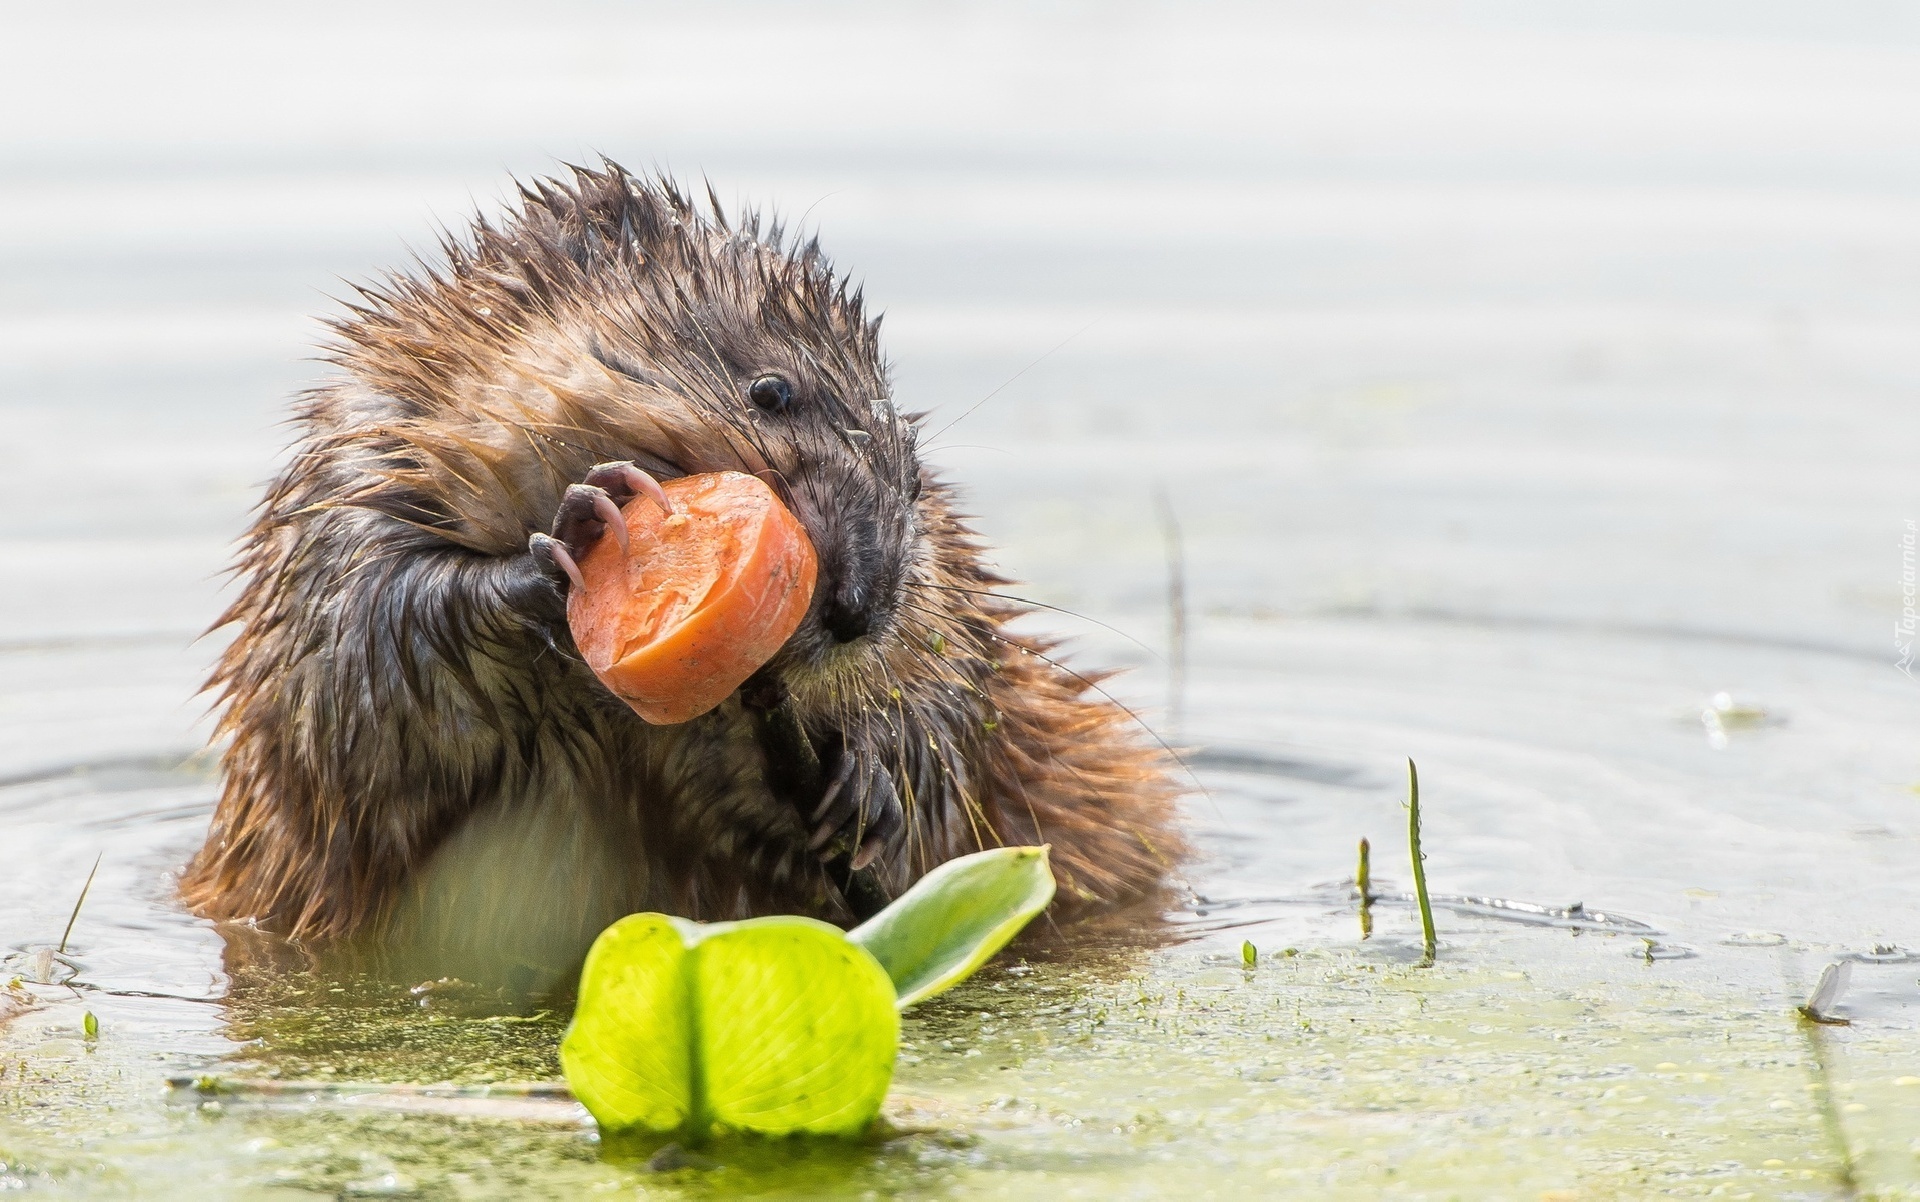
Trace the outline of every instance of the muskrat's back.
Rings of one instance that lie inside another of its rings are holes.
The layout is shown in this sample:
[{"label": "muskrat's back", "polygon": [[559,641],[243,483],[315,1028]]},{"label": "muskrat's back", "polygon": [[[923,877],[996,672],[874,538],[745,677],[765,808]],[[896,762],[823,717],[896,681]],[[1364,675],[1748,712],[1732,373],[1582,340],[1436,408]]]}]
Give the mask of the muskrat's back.
[{"label": "muskrat's back", "polygon": [[[315,943],[366,933],[416,946],[426,969],[456,970],[481,946],[562,971],[609,920],[645,908],[710,920],[781,911],[850,919],[820,856],[838,846],[893,894],[942,861],[989,845],[1050,843],[1064,910],[1110,906],[1151,896],[1182,854],[1166,758],[1085,678],[1053,664],[1047,645],[1004,629],[1021,608],[997,597],[978,542],[915,451],[917,419],[894,409],[876,327],[815,247],[696,207],[667,181],[642,182],[611,165],[523,189],[517,212],[446,243],[443,268],[386,279],[336,323],[335,377],[302,400],[299,441],[240,546],[241,596],[220,621],[239,627],[209,683],[223,702],[224,788],[207,842],[186,873],[183,892],[196,912]],[[820,579],[807,619],[752,686],[795,713],[825,774],[801,797],[741,695],[682,726],[647,726],[597,682],[573,648],[563,611],[570,564],[600,537],[607,512],[639,487],[635,468],[659,478],[731,468],[767,478],[803,524],[819,555]]]}]

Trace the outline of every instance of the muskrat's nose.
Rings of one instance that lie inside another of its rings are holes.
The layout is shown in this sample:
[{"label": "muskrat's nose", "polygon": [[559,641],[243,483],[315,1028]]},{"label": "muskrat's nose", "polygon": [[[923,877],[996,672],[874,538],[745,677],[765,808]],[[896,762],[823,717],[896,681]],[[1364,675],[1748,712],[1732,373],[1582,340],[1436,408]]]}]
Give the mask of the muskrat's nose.
[{"label": "muskrat's nose", "polygon": [[834,591],[822,615],[822,622],[838,643],[850,643],[867,634],[871,627],[871,615],[869,611],[867,590],[857,584],[840,584]]}]

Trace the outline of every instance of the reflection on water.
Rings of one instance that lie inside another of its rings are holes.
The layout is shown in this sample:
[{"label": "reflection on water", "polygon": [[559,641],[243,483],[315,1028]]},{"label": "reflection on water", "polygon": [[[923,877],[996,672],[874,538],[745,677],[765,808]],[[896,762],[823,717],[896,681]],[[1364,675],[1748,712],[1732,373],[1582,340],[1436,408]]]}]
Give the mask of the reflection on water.
[{"label": "reflection on water", "polygon": [[[1898,11],[1838,6],[1312,10],[1297,7],[583,8],[571,14],[479,2],[454,12],[103,10],[13,13],[19,54],[0,82],[0,946],[20,984],[1,993],[0,1086],[0,1181],[86,1192],[521,1195],[644,1186],[693,1194],[883,1192],[1374,1197],[1381,1194],[1839,1196],[1841,1170],[1893,1197],[1920,1189],[1920,983],[1916,983],[1920,689],[1893,669],[1902,530],[1920,509],[1912,327],[1920,314],[1920,181],[1912,173],[1920,50]],[[584,1129],[323,1091],[264,1097],[161,1089],[167,1077],[484,1084],[548,1076],[563,1012],[424,980],[392,984],[321,972],[182,914],[170,878],[202,838],[216,786],[198,752],[226,549],[274,462],[325,299],[532,173],[585,146],[694,175],[802,219],[884,307],[902,407],[936,409],[931,439],[1028,596],[1093,618],[1043,615],[1088,661],[1135,669],[1114,686],[1153,722],[1167,690],[1162,642],[1166,558],[1153,496],[1164,490],[1184,532],[1189,639],[1182,731],[1197,784],[1188,812],[1202,850],[1172,945],[1011,961],[909,1020],[888,1141],[855,1151],[736,1150],[699,1164],[606,1164]],[[1401,773],[1421,763],[1430,881],[1442,897],[1440,966],[1422,973],[1403,881]],[[1834,1026],[1811,1043],[1792,1012],[1835,960],[1855,965]],[[1356,840],[1370,838],[1382,901],[1363,940],[1349,882]],[[791,103],[738,84],[741,63],[810,64]],[[62,960],[51,955],[95,857],[102,867]]]}]

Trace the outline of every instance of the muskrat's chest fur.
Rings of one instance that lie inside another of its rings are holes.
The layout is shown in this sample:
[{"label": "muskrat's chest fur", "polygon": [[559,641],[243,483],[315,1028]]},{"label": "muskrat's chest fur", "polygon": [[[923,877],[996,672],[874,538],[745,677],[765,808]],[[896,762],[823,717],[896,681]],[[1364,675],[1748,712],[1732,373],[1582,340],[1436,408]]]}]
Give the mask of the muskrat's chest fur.
[{"label": "muskrat's chest fur", "polygon": [[[238,626],[210,684],[221,695],[224,789],[207,842],[182,882],[193,909],[314,944],[355,936],[412,941],[428,968],[460,964],[462,946],[515,944],[562,968],[614,917],[648,908],[709,920],[787,911],[850,920],[818,849],[837,829],[890,894],[951,857],[996,844],[1051,842],[1062,908],[1104,907],[1151,897],[1182,854],[1166,762],[1119,707],[1048,657],[1049,646],[1003,628],[1021,608],[997,597],[979,545],[915,450],[918,418],[894,409],[873,322],[814,247],[697,209],[667,182],[644,183],[611,166],[524,190],[518,211],[446,245],[443,269],[388,279],[337,322],[336,377],[307,396],[298,414],[301,436],[240,547],[241,595],[221,621]],[[660,477],[720,470],[755,472],[774,485],[813,541],[822,571],[808,619],[764,671],[833,775],[819,797],[790,795],[751,706],[737,694],[712,713],[677,726],[649,727],[602,687],[576,654],[565,620],[566,567],[633,466]]]}]

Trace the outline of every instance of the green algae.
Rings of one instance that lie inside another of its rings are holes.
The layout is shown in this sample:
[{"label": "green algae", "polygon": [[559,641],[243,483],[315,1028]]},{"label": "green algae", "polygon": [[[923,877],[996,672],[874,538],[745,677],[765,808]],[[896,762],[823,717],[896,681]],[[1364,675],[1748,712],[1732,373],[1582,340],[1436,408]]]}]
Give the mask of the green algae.
[{"label": "green algae", "polygon": [[[1895,1026],[1822,1028],[1828,1069],[1822,1076],[1768,951],[1729,950],[1721,961],[1635,962],[1621,938],[1500,932],[1470,940],[1433,968],[1415,968],[1416,947],[1380,942],[1305,949],[1246,968],[1237,946],[1194,945],[1007,959],[904,1017],[900,1058],[882,1137],[839,1149],[803,1141],[727,1142],[694,1159],[650,1148],[630,1157],[600,1146],[582,1115],[534,1121],[422,1110],[400,1113],[317,1092],[274,1099],[162,1090],[163,1058],[129,1040],[104,1039],[88,1053],[74,1005],[48,1005],[5,1034],[0,1075],[0,1157],[18,1179],[76,1195],[334,1194],[338,1196],[501,1197],[645,1189],[647,1197],[800,1197],[840,1194],[1033,1197],[1636,1198],[1651,1196],[1844,1198],[1849,1160],[1865,1197],[1920,1198],[1913,1139],[1920,1131],[1920,1042]],[[249,1041],[207,1067],[239,1078],[486,1082],[551,1078],[562,1013],[527,1013],[449,985],[425,993],[297,975],[235,994],[232,1033]],[[1822,1116],[1830,1110],[1842,1127],[1839,1148]]]},{"label": "green algae", "polygon": [[307,970],[282,976],[256,975],[239,982],[229,1002],[229,1037],[246,1045],[231,1066],[237,1073],[263,1073],[282,1078],[380,1082],[446,1082],[475,1085],[559,1078],[558,1046],[568,1015],[560,1006],[538,1004],[454,980],[424,982],[409,988],[366,976],[335,977]]}]

